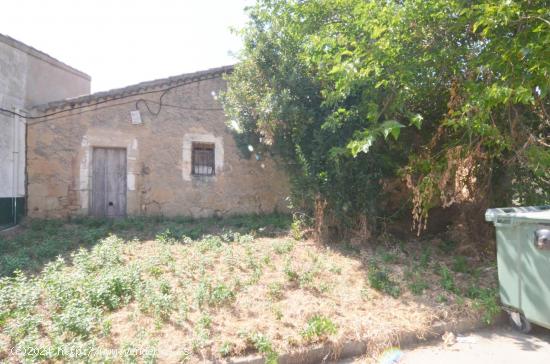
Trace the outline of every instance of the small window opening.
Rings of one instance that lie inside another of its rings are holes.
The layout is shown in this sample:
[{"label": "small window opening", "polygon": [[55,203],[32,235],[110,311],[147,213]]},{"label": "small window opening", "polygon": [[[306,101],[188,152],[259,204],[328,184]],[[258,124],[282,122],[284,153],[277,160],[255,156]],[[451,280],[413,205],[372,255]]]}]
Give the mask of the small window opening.
[{"label": "small window opening", "polygon": [[214,157],[215,155],[214,144],[208,143],[192,143],[192,174],[202,176],[210,176],[215,174],[215,162]]}]

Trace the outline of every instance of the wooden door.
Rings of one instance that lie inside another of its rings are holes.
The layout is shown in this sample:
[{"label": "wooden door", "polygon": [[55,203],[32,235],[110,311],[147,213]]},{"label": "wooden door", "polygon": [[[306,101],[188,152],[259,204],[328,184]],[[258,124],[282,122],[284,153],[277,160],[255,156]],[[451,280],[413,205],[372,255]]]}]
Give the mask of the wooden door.
[{"label": "wooden door", "polygon": [[121,148],[94,148],[92,162],[92,189],[90,214],[99,217],[122,217],[126,215],[126,150]]}]

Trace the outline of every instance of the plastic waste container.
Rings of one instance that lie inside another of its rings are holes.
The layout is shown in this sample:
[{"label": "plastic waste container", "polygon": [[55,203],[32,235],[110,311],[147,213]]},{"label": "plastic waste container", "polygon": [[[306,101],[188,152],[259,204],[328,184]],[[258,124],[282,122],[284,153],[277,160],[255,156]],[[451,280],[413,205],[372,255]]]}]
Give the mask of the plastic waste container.
[{"label": "plastic waste container", "polygon": [[510,322],[517,329],[523,332],[529,332],[533,323],[550,329],[550,206],[541,206],[501,208],[487,209],[485,216],[486,221],[493,222],[496,229],[497,253],[497,260],[500,298],[505,310],[510,314]]}]

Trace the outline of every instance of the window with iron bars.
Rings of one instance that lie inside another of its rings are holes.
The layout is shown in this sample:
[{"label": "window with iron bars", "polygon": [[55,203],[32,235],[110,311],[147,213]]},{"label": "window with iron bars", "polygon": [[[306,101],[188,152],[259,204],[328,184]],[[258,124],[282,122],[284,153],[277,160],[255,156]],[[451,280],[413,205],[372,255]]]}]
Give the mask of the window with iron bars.
[{"label": "window with iron bars", "polygon": [[215,174],[215,149],[214,144],[208,143],[192,143],[192,174],[200,176],[211,176]]}]

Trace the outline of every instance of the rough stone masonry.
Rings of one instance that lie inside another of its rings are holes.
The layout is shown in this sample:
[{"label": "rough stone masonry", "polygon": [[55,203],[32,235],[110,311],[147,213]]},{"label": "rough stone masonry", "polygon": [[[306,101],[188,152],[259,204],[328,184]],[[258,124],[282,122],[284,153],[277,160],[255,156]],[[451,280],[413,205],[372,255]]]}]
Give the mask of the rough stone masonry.
[{"label": "rough stone masonry", "polygon": [[[265,213],[285,210],[288,193],[288,179],[279,162],[266,156],[246,158],[240,154],[231,131],[226,125],[226,117],[216,96],[227,86],[221,75],[232,70],[230,66],[214,69],[140,84],[129,87],[51,103],[35,108],[32,113],[42,118],[29,121],[27,132],[27,173],[28,213],[30,217],[55,218],[89,214],[94,195],[92,183],[94,171],[92,159],[94,148],[122,148],[126,155],[125,173],[126,215],[180,215],[198,217],[250,213]],[[192,143],[209,143],[214,150],[215,174],[207,176],[197,176],[192,173]],[[140,110],[141,123],[132,123],[130,111]]]}]

